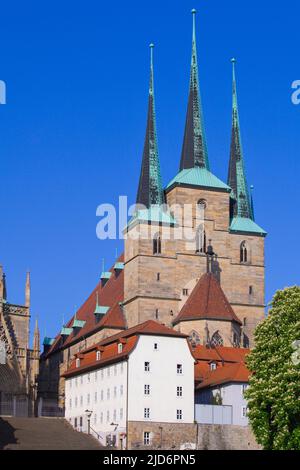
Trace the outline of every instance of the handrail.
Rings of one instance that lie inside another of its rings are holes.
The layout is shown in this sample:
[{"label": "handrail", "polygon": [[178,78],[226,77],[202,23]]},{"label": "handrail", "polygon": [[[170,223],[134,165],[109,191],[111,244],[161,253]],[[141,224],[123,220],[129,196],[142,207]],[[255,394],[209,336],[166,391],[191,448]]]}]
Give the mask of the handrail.
[{"label": "handrail", "polygon": [[96,433],[97,439],[102,440],[104,440],[104,438],[96,431],[90,426],[89,427],[90,431],[92,431],[95,435]]}]

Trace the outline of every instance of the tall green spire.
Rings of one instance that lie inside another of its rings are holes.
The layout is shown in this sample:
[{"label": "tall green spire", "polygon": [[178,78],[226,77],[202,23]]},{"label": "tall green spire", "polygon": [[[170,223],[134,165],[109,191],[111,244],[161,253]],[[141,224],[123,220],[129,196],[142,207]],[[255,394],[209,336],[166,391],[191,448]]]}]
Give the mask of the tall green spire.
[{"label": "tall green spire", "polygon": [[232,58],[233,74],[233,87],[232,94],[233,92],[232,113],[232,132],[231,141],[230,160],[228,176],[228,185],[232,188],[231,201],[231,217],[239,217],[254,220],[254,216],[247,183],[244,162],[240,128],[238,107],[237,92],[235,69],[236,60]]},{"label": "tall green spire", "polygon": [[144,147],[141,171],[137,196],[136,204],[142,204],[148,208],[152,205],[159,205],[163,204],[163,191],[162,187],[157,139],[156,128],[155,102],[154,89],[153,51],[154,45],[150,44],[151,57],[150,70],[150,81],[149,92],[148,109],[147,126]]},{"label": "tall green spire", "polygon": [[189,95],[185,129],[183,145],[181,157],[180,170],[198,167],[209,169],[208,153],[207,148],[204,126],[200,90],[199,83],[197,58],[196,37],[196,27],[195,23],[196,9],[192,10],[193,23],[192,46],[192,53],[190,79]]}]

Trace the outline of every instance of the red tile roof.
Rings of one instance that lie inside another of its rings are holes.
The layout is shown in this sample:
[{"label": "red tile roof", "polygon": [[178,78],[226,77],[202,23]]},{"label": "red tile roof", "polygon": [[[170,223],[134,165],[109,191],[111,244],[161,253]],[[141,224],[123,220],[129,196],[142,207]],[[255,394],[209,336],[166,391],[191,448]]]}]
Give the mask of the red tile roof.
[{"label": "red tile roof", "polygon": [[196,388],[198,390],[223,384],[228,383],[234,382],[241,383],[247,383],[249,380],[250,373],[246,366],[243,362],[238,363],[228,364],[217,367],[217,369],[209,372],[209,374],[205,376],[203,380]]},{"label": "red tile roof", "polygon": [[[144,335],[166,336],[171,337],[187,338],[187,335],[182,334],[162,324],[152,320],[148,320],[148,321],[104,339],[87,349],[76,354],[68,369],[62,376],[67,377],[86,371],[95,369],[106,365],[124,360],[136,346],[139,336]],[[121,341],[123,345],[122,352],[118,353],[118,345]],[[81,358],[81,363],[80,367],[76,367],[76,358]],[[96,356],[97,351],[101,351],[101,359],[97,361]]]},{"label": "red tile roof", "polygon": [[[138,340],[138,336],[134,335],[129,338],[123,346],[121,354],[118,351],[118,342],[116,341],[113,343],[109,344],[102,348],[100,347],[94,347],[90,349],[75,355],[75,358],[71,362],[70,366],[66,372],[61,376],[68,377],[73,376],[81,373],[86,372],[106,366],[110,364],[125,360],[136,345]],[[101,353],[100,360],[97,361],[96,354],[99,349]],[[76,367],[76,360],[79,356],[80,360],[80,367]]]},{"label": "red tile roof", "polygon": [[122,338],[127,338],[133,335],[153,335],[162,336],[181,337],[186,338],[189,336],[182,333],[180,333],[173,329],[168,327],[163,324],[153,320],[148,320],[141,324],[135,326],[127,330],[125,330],[107,338],[103,339],[100,343],[102,345],[108,344]]},{"label": "red tile roof", "polygon": [[[67,337],[63,343],[61,334],[57,335],[54,342],[46,355],[47,356],[59,350],[69,346],[75,343],[84,337],[89,336],[99,330],[104,328],[119,329],[126,329],[126,322],[120,304],[124,299],[124,271],[116,273],[112,267],[110,271],[112,274],[110,278],[103,286],[101,280],[88,298],[76,313],[77,320],[84,320],[85,324],[78,332],[74,331]],[[97,292],[98,294],[98,305],[109,307],[108,312],[98,320],[94,314],[96,306]],[[74,315],[65,326],[70,329],[74,319]],[[123,263],[123,255],[117,260]]]},{"label": "red tile roof", "polygon": [[[205,384],[207,385],[212,376],[218,378],[219,375],[214,375],[215,371],[210,369],[210,363],[215,362],[217,366],[217,371],[225,369],[228,373],[226,378],[231,378],[233,382],[235,377],[233,374],[236,368],[227,369],[227,366],[236,366],[243,365],[244,368],[247,369],[245,365],[246,357],[249,354],[250,350],[245,348],[221,347],[210,348],[202,345],[198,345],[195,347],[191,347],[191,352],[194,357],[196,362],[194,371],[195,373],[195,380],[196,384],[200,382]],[[222,373],[226,375],[224,371],[220,373],[220,380],[224,379]]]},{"label": "red tile roof", "polygon": [[182,321],[194,320],[198,319],[234,321],[241,324],[241,322],[234,312],[220,285],[212,273],[205,273],[200,279],[173,323],[175,325]]},{"label": "red tile roof", "polygon": [[197,361],[209,361],[207,362],[215,361],[226,362],[230,363],[231,362],[236,363],[245,362],[246,356],[249,354],[250,350],[245,348],[223,347],[218,347],[210,348],[202,345],[198,345],[195,347],[191,348],[192,353],[194,357]]}]

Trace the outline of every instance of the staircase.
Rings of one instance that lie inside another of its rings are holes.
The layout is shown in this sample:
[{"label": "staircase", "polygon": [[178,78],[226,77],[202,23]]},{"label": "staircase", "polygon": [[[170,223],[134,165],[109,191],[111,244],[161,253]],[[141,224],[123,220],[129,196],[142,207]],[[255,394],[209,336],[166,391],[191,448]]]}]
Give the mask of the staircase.
[{"label": "staircase", "polygon": [[86,434],[75,431],[64,419],[58,418],[0,418],[0,450],[101,450],[103,448],[95,438]]}]

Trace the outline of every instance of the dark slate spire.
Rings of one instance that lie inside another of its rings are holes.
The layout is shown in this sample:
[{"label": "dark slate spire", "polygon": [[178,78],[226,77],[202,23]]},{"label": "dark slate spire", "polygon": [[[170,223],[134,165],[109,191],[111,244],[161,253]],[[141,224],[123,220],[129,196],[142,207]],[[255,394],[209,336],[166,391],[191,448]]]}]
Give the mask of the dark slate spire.
[{"label": "dark slate spire", "polygon": [[208,155],[203,121],[202,108],[199,84],[197,59],[196,36],[195,18],[196,10],[192,9],[193,21],[192,52],[190,83],[188,105],[183,145],[180,166],[180,170],[198,167],[209,169]]},{"label": "dark slate spire", "polygon": [[154,44],[150,44],[151,56],[150,79],[149,93],[147,127],[144,147],[142,164],[138,190],[137,197],[137,204],[142,204],[148,208],[152,205],[163,204],[163,193],[161,179],[159,159],[157,139],[156,128],[155,103],[154,92],[153,52]]},{"label": "dark slate spire", "polygon": [[236,60],[232,58],[233,70],[233,98],[232,121],[232,134],[231,141],[230,160],[228,176],[228,184],[232,190],[231,199],[232,197],[232,204],[231,217],[237,217],[246,218],[254,220],[245,172],[240,128],[238,108],[236,79],[235,74],[235,66]]}]

